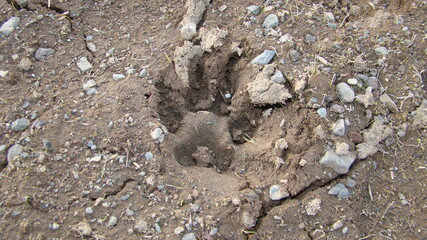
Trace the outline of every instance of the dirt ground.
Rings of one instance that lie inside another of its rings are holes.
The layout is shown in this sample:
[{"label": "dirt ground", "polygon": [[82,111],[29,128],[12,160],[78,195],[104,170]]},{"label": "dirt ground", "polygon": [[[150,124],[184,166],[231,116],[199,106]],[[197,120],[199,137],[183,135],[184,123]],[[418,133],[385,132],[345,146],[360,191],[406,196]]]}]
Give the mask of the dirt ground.
[{"label": "dirt ground", "polygon": [[[427,2],[423,0],[337,0],[331,1],[289,0],[280,1],[160,0],[117,1],[113,0],[30,0],[26,1],[0,0],[0,23],[4,24],[13,17],[19,17],[19,24],[9,33],[0,32],[0,239],[260,239],[427,239]],[[253,59],[268,49],[275,55],[268,65],[253,64]],[[264,20],[275,14],[278,25],[267,26]],[[252,5],[259,6],[259,13],[247,8]],[[344,94],[340,83],[348,83]]]}]

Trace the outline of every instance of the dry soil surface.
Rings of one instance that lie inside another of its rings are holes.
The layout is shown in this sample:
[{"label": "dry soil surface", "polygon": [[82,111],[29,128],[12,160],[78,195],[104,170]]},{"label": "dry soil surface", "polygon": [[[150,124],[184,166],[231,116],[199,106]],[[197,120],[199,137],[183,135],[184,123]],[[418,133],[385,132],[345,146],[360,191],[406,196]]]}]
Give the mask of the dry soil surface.
[{"label": "dry soil surface", "polygon": [[427,14],[427,2],[423,0],[335,0],[331,1],[289,0],[246,1],[200,0],[136,0],[126,1],[104,0],[0,0],[0,239],[261,239],[427,239]]}]

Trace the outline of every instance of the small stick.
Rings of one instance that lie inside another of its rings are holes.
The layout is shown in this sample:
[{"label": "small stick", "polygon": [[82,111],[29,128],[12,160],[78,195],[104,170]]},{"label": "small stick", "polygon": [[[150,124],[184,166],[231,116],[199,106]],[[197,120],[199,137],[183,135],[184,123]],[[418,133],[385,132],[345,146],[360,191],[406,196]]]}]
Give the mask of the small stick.
[{"label": "small stick", "polygon": [[371,188],[370,184],[368,184],[368,191],[370,196],[370,200],[373,201],[374,201],[374,200]]},{"label": "small stick", "polygon": [[380,218],[383,219],[384,219],[385,216],[390,207],[394,204],[395,201],[393,201],[393,203],[392,201],[386,209],[382,217]]}]

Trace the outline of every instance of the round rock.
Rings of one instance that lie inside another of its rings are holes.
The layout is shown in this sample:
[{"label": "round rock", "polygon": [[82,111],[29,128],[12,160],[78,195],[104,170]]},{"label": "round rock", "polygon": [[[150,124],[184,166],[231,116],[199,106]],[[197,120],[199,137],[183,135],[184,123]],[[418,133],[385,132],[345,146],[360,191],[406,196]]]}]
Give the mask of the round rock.
[{"label": "round rock", "polygon": [[13,122],[11,126],[11,129],[16,132],[22,131],[26,129],[29,126],[30,122],[28,119],[22,118],[23,119],[18,119]]},{"label": "round rock", "polygon": [[277,15],[275,14],[269,14],[265,19],[262,25],[262,27],[267,28],[273,28],[277,26],[278,26],[279,22],[279,19]]},{"label": "round rock", "polygon": [[337,83],[336,90],[338,94],[342,100],[343,101],[347,103],[350,103],[354,101],[355,95],[354,91],[352,89],[347,83],[342,82],[338,84]]}]

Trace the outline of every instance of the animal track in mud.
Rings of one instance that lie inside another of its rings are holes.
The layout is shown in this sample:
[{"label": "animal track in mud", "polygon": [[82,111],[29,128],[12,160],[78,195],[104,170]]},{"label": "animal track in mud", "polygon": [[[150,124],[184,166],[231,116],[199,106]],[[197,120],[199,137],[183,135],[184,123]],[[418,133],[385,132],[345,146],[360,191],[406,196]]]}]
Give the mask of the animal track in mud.
[{"label": "animal track in mud", "polygon": [[171,134],[166,143],[166,148],[170,151],[177,162],[184,167],[191,166],[214,167],[220,171],[226,171],[233,159],[234,149],[234,144],[242,143],[244,135],[249,136],[254,129],[249,125],[248,114],[244,112],[252,110],[240,107],[238,111],[231,112],[230,107],[237,87],[235,81],[237,76],[234,68],[239,60],[238,54],[226,48],[222,49],[210,54],[203,54],[188,65],[188,86],[183,85],[175,69],[171,66],[161,71],[155,85],[156,89],[155,100],[155,106],[162,122]]}]

